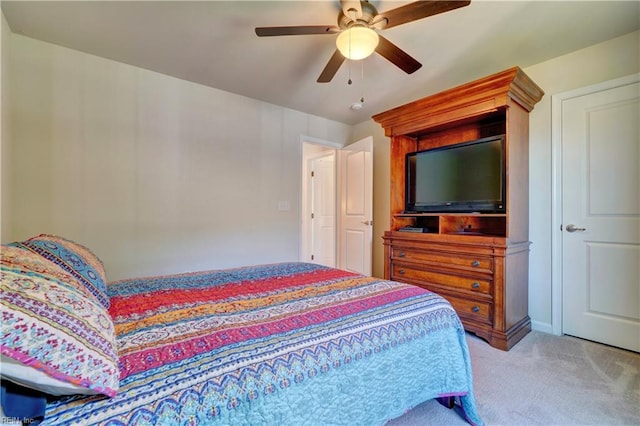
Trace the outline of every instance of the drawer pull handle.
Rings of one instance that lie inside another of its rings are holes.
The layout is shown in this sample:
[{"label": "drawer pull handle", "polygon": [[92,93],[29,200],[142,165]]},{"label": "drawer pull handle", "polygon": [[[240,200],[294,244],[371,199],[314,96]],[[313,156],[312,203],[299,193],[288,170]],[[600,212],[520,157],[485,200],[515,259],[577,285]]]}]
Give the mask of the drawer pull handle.
[{"label": "drawer pull handle", "polygon": [[476,260],[472,262],[472,266],[475,267],[476,267],[480,266],[480,262]]},{"label": "drawer pull handle", "polygon": [[472,284],[472,288],[477,289],[481,288],[480,287],[480,284],[477,282],[473,282]]},{"label": "drawer pull handle", "polygon": [[401,269],[397,272],[401,275],[405,274],[405,270],[403,269]]},{"label": "drawer pull handle", "polygon": [[472,312],[477,313],[481,310],[480,309],[478,306],[473,306],[472,308]]},{"label": "drawer pull handle", "polygon": [[405,257],[405,252],[401,251],[403,252],[400,252],[398,256],[401,257]]}]

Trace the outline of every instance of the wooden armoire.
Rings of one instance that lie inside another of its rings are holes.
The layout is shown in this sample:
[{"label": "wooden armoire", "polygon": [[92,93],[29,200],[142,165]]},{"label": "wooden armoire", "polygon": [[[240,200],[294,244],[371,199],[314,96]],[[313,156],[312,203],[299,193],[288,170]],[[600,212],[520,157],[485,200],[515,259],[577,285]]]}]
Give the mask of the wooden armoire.
[{"label": "wooden armoire", "polygon": [[[529,199],[529,113],[545,93],[519,68],[515,67],[372,116],[391,139],[391,168],[390,229],[384,233],[385,261],[385,278],[417,285],[436,292],[449,300],[459,315],[466,330],[474,333],[496,348],[508,350],[531,330],[531,323],[528,315]],[[408,153],[453,145],[496,135],[504,135],[504,190],[506,198],[503,212],[495,213],[457,212],[406,212],[405,207],[405,161]],[[426,228],[428,233],[405,232],[410,227]]]}]

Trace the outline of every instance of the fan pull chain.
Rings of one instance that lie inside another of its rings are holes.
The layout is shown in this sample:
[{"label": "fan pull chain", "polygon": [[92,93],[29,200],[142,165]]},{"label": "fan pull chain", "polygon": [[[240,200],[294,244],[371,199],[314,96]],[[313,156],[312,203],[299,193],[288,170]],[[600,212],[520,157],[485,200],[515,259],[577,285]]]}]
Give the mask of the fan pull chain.
[{"label": "fan pull chain", "polygon": [[361,84],[362,94],[360,102],[363,103],[364,103],[364,60],[362,60],[361,63]]},{"label": "fan pull chain", "polygon": [[[352,60],[350,59],[348,60],[349,66],[348,85],[350,85],[352,84],[351,73],[351,66]],[[349,33],[349,57],[351,57],[352,56],[351,51],[351,37],[352,35],[350,31]]]}]

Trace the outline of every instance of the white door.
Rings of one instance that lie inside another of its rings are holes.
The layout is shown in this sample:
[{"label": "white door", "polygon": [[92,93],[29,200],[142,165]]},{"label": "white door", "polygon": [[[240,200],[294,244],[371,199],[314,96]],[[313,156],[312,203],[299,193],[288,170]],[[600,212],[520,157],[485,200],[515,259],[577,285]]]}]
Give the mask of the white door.
[{"label": "white door", "polygon": [[372,271],[372,239],[373,221],[372,217],[373,163],[373,137],[368,137],[343,148],[339,153],[339,170],[340,206],[338,268],[370,276]]},{"label": "white door", "polygon": [[640,134],[639,130],[640,114],[639,105],[640,83],[635,75],[632,79],[621,80],[580,90],[561,99],[561,149],[562,269],[563,333],[640,352]]},{"label": "white door", "polygon": [[335,247],[336,233],[335,218],[336,214],[335,203],[335,155],[333,151],[330,154],[310,160],[311,178],[311,245],[312,249],[311,258],[312,262],[332,267],[336,267],[336,252]]}]

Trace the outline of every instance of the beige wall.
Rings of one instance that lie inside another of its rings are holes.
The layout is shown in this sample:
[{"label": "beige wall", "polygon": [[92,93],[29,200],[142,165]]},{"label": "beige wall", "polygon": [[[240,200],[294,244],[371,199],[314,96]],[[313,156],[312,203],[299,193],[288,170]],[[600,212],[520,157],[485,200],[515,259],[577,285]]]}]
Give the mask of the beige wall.
[{"label": "beige wall", "polygon": [[[12,33],[10,51],[12,136],[1,144],[11,150],[11,198],[2,204],[3,212],[9,211],[13,219],[3,224],[2,243],[18,240],[43,232],[62,235],[89,246],[105,263],[109,279],[226,267],[263,262],[298,260],[301,134],[345,145],[350,139],[350,126],[31,39]],[[289,201],[290,211],[278,211],[279,201]]]},{"label": "beige wall", "polygon": [[[547,332],[552,332],[551,265],[551,234],[551,184],[551,96],[557,93],[640,72],[640,31],[629,34],[523,69],[545,92],[545,96],[535,107],[530,116],[530,238],[532,242],[530,259],[529,310],[534,328]],[[374,274],[382,277],[383,257],[382,234],[389,225],[389,140],[378,125],[371,120],[354,126],[354,139],[369,134],[374,136]],[[427,93],[415,99],[431,94]]]},{"label": "beige wall", "polygon": [[[11,31],[3,14],[1,14],[0,29],[0,109],[0,137],[2,141],[9,141],[11,136],[10,129],[9,110],[10,95],[9,86],[9,59]],[[8,205],[9,201],[11,188],[10,181],[10,146],[7,142],[0,144],[0,205]],[[3,241],[3,234],[2,230],[7,228],[10,216],[8,209],[0,208],[0,240]]]}]

